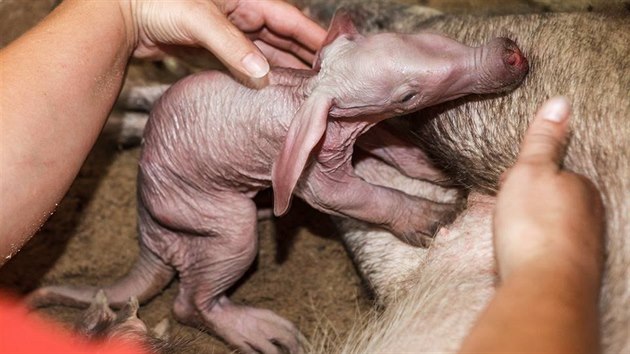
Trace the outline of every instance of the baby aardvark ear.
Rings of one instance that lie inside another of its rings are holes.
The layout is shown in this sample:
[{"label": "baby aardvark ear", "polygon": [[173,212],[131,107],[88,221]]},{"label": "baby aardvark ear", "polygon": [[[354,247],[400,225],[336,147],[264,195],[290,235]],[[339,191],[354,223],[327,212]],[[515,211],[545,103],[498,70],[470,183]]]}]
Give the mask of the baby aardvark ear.
[{"label": "baby aardvark ear", "polygon": [[[283,148],[272,169],[272,184],[274,192],[274,212],[276,216],[283,215],[289,207],[293,191],[308,161],[310,153],[325,134],[328,115],[333,103],[333,95],[323,92],[315,88],[311,94],[302,105],[297,112],[291,123]],[[354,25],[348,12],[340,9],[334,16],[322,48],[318,52],[314,67],[315,71],[319,71],[323,59],[324,47],[330,44],[342,36],[350,40],[354,40],[361,37]]]},{"label": "baby aardvark ear", "polygon": [[349,40],[353,40],[360,36],[353,22],[349,13],[345,10],[341,9],[336,12],[332,20],[325,39],[321,47],[317,53],[313,66],[313,70],[318,71],[320,70],[322,61],[322,52],[324,48],[333,42],[338,38],[344,36]]},{"label": "baby aardvark ear", "polygon": [[283,148],[272,169],[272,183],[274,194],[274,214],[278,216],[283,215],[288,209],[293,191],[305,167],[311,152],[324,135],[326,129],[328,113],[332,105],[332,97],[320,94],[315,90],[311,96],[304,102],[297,112],[291,123]]}]

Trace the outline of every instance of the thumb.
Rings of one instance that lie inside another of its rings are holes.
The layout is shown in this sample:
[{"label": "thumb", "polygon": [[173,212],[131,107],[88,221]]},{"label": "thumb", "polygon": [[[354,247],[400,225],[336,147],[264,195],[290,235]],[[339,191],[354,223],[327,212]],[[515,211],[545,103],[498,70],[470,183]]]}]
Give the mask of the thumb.
[{"label": "thumb", "polygon": [[535,117],[527,131],[522,144],[517,164],[553,165],[558,167],[564,156],[568,131],[568,124],[570,113],[570,105],[567,99],[562,96],[557,96],[546,101],[538,111]]},{"label": "thumb", "polygon": [[209,3],[207,9],[204,13],[198,13],[196,17],[190,24],[192,33],[196,38],[200,45],[212,52],[216,57],[224,63],[233,74],[242,79],[243,75],[252,79],[259,79],[263,78],[268,74],[270,67],[265,57],[260,51],[239,29],[234,26],[214,4]]}]

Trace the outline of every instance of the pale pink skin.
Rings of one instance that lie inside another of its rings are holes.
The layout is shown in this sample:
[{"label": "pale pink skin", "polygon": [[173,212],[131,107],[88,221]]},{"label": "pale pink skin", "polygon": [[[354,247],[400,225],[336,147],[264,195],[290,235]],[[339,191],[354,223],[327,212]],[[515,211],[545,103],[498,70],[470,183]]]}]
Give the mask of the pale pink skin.
[{"label": "pale pink skin", "polygon": [[[281,346],[292,353],[300,352],[299,333],[293,324],[269,311],[233,304],[224,294],[247,270],[257,254],[256,207],[251,198],[259,191],[274,185],[275,214],[283,214],[289,206],[291,194],[295,194],[317,209],[330,214],[347,216],[383,227],[408,243],[417,244],[433,233],[453,210],[453,205],[434,202],[366,182],[354,173],[351,161],[355,140],[379,121],[472,93],[488,93],[508,90],[521,82],[528,70],[527,62],[513,42],[506,39],[495,39],[483,47],[471,48],[437,34],[402,35],[390,33],[364,37],[357,33],[347,14],[336,15],[316,65],[319,72],[288,69],[274,69],[270,75],[271,85],[261,90],[247,89],[222,72],[205,72],[183,79],[168,90],[155,106],[145,132],[138,179],[138,196],[141,257],[128,276],[104,291],[113,306],[123,305],[132,294],[142,302],[155,294],[178,272],[180,279],[180,291],[173,308],[176,318],[187,324],[206,327],[243,352],[276,353]],[[441,178],[440,173],[431,167],[423,153],[386,132],[375,131],[360,142],[365,149],[412,177],[433,180]],[[49,287],[38,290],[28,298],[33,306],[55,303],[88,305],[96,290]]]}]

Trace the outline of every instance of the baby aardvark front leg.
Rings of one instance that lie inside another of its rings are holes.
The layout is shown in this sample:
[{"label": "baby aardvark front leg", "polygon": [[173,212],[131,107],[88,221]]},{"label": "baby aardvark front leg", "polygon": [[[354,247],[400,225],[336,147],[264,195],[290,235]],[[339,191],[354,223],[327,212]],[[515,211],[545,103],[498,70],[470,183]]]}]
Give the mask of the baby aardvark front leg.
[{"label": "baby aardvark front leg", "polygon": [[425,246],[438,228],[449,221],[455,214],[456,208],[455,204],[444,204],[409,195],[400,191],[368,183],[356,175],[350,161],[340,168],[332,169],[324,169],[321,164],[316,163],[309,169],[301,180],[296,192],[301,197],[318,210],[326,213],[346,216],[381,226],[393,233],[406,243],[418,246]]}]

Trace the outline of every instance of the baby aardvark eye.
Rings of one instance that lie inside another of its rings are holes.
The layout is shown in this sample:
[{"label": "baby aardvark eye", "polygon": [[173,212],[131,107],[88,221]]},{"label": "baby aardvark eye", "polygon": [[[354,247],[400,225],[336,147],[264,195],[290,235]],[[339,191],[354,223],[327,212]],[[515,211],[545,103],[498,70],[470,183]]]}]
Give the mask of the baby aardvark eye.
[{"label": "baby aardvark eye", "polygon": [[409,93],[403,97],[403,99],[399,102],[403,103],[407,102],[416,96],[416,94],[415,92],[411,92]]}]

